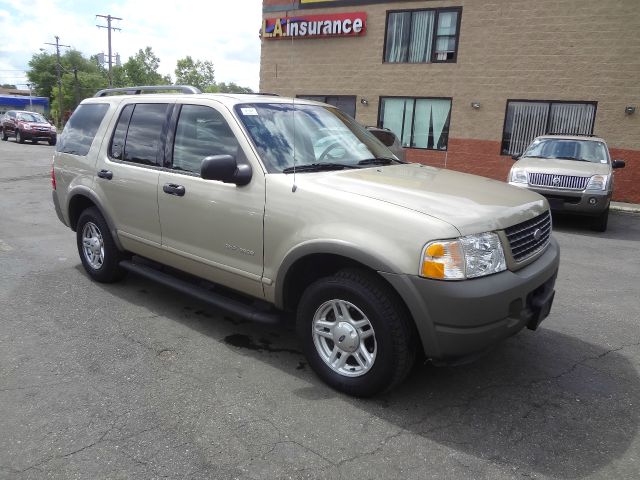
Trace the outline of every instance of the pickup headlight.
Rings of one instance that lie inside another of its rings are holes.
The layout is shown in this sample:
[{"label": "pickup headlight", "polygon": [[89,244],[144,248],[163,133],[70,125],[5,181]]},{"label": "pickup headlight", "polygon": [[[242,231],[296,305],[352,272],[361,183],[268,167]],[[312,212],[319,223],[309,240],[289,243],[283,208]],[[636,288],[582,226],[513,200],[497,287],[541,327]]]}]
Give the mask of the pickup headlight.
[{"label": "pickup headlight", "polygon": [[466,236],[451,240],[434,241],[427,244],[423,249],[420,268],[420,275],[427,278],[450,280],[459,280],[479,277],[496,273],[506,270],[506,262],[501,242],[497,234],[490,232]]},{"label": "pickup headlight", "polygon": [[590,178],[586,188],[588,190],[602,190],[600,191],[606,190],[608,181],[608,175],[595,175]]},{"label": "pickup headlight", "polygon": [[510,177],[509,180],[510,182],[519,183],[528,183],[528,180],[527,173],[525,170],[518,168],[513,168],[510,173]]}]

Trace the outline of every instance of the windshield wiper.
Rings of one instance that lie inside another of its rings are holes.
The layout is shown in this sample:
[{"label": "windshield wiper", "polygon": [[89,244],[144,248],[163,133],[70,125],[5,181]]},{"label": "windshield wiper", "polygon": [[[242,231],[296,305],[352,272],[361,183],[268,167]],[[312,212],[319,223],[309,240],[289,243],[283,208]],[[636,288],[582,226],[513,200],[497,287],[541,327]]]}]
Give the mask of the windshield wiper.
[{"label": "windshield wiper", "polygon": [[305,172],[309,172],[326,171],[348,169],[354,168],[358,168],[357,166],[353,165],[337,163],[315,163],[311,164],[306,164],[298,165],[294,167],[288,167],[282,170],[282,173]]},{"label": "windshield wiper", "polygon": [[552,157],[557,159],[574,160],[578,161],[581,159],[574,158],[576,157],[562,156],[558,156],[556,157]]},{"label": "windshield wiper", "polygon": [[389,157],[377,157],[375,158],[366,159],[358,161],[358,165],[388,165],[392,163],[406,163],[397,159]]}]

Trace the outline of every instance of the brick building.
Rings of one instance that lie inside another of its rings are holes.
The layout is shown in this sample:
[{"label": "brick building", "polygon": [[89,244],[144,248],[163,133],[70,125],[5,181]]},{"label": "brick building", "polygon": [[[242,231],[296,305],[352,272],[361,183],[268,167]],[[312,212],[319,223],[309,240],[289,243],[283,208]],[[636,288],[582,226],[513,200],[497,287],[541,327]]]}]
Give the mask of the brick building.
[{"label": "brick building", "polygon": [[627,167],[616,171],[615,200],[640,203],[640,6],[637,0],[430,0],[415,1],[345,0],[263,0],[263,24],[260,81],[260,91],[323,100],[351,113],[361,124],[391,128],[408,148],[406,159],[504,180],[513,162],[510,155],[521,151],[535,135],[546,133],[598,134],[608,142],[613,158],[625,159]]}]

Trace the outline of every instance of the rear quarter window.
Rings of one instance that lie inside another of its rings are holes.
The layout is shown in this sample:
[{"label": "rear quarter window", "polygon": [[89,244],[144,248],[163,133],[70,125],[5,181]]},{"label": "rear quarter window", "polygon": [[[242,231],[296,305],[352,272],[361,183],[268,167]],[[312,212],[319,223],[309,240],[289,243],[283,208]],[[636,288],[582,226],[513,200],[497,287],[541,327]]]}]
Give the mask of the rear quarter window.
[{"label": "rear quarter window", "polygon": [[56,148],[57,152],[86,156],[90,149],[98,129],[109,107],[109,104],[81,104],[75,111],[67,123],[58,141]]}]

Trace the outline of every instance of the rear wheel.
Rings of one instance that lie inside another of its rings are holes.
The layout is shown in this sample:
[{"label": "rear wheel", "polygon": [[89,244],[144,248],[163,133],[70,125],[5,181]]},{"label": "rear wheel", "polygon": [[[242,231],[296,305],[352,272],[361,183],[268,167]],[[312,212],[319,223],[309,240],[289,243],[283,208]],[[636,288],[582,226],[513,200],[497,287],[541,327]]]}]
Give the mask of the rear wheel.
[{"label": "rear wheel", "polygon": [[16,130],[16,135],[15,139],[16,143],[20,143],[20,144],[24,143],[24,138],[20,130]]},{"label": "rear wheel", "polygon": [[300,301],[297,316],[297,332],[304,352],[312,368],[330,386],[347,394],[366,397],[390,389],[404,380],[414,362],[416,353],[416,338],[411,319],[395,293],[380,279],[373,274],[363,270],[343,270],[335,275],[319,279],[307,288]]},{"label": "rear wheel", "polygon": [[592,225],[592,229],[599,232],[604,232],[607,230],[609,211],[609,206],[607,209],[594,219]]},{"label": "rear wheel", "polygon": [[107,224],[100,212],[94,206],[83,211],[76,226],[77,246],[83,266],[90,277],[99,282],[106,283],[113,283],[123,278],[126,273],[118,264],[122,259],[122,254],[118,249],[114,242]]}]

